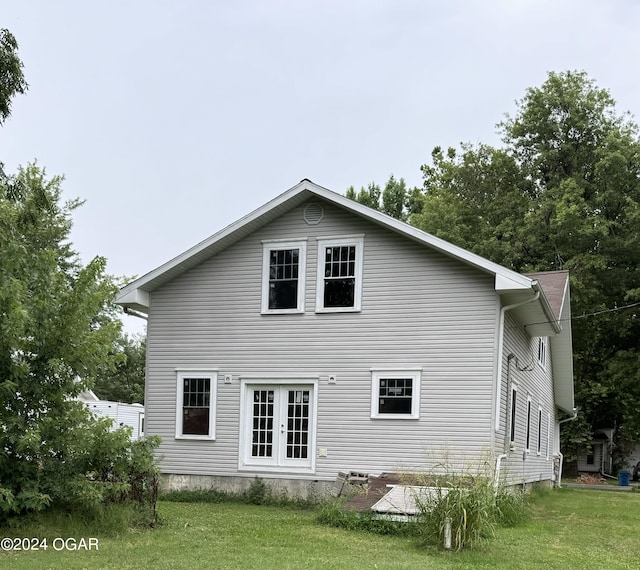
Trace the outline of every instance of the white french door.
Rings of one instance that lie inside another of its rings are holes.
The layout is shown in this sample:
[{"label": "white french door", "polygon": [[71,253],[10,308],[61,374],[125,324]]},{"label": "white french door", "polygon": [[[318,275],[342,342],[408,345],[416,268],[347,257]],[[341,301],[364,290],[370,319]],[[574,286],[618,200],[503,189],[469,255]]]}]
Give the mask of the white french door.
[{"label": "white french door", "polygon": [[279,385],[262,384],[246,386],[245,426],[245,446],[244,461],[245,465],[259,465],[267,467],[284,467],[308,468],[312,466],[313,445],[314,385]]}]

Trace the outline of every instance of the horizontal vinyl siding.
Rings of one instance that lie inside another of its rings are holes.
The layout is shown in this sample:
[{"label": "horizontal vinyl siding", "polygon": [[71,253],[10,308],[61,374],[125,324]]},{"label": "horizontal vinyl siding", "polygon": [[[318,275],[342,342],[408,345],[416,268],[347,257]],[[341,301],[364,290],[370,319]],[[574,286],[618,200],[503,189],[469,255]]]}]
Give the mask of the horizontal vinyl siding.
[{"label": "horizontal vinyl siding", "polygon": [[[500,412],[500,429],[496,436],[496,453],[502,453],[507,449],[507,458],[502,465],[507,483],[516,484],[553,479],[553,441],[548,444],[550,451],[547,460],[547,447],[548,437],[553,440],[556,415],[556,411],[553,399],[553,390],[551,370],[551,351],[547,343],[546,363],[543,369],[537,362],[538,346],[538,338],[529,336],[525,331],[524,323],[518,323],[508,311],[505,320],[505,345],[503,357],[503,376]],[[517,384],[515,444],[515,449],[509,450],[505,437],[509,437],[508,403],[507,368],[509,354],[513,354],[517,357],[512,361],[510,367],[511,384]],[[530,451],[526,453],[527,396],[531,397]],[[541,454],[537,456],[538,418],[539,405],[542,405],[541,439]],[[549,415],[551,425],[548,429]]]},{"label": "horizontal vinyl siding", "polygon": [[[161,470],[170,473],[234,475],[238,469],[240,376],[280,376],[314,375],[319,377],[318,395],[317,448],[327,449],[327,457],[317,457],[315,479],[331,479],[341,470],[387,471],[402,468],[426,467],[442,460],[444,452],[459,462],[469,461],[490,448],[493,363],[497,301],[491,277],[325,203],[325,218],[315,227],[302,222],[303,205],[152,293],[148,332],[147,433],[162,435]],[[316,237],[326,237],[365,234],[362,303],[362,312],[315,314],[317,251]],[[305,314],[261,315],[263,239],[307,239]],[[175,428],[176,368],[218,369],[216,442],[174,440]],[[371,368],[422,368],[420,420],[371,419]],[[329,373],[338,376],[335,386],[327,383]],[[233,384],[223,384],[225,374],[233,375]]]}]

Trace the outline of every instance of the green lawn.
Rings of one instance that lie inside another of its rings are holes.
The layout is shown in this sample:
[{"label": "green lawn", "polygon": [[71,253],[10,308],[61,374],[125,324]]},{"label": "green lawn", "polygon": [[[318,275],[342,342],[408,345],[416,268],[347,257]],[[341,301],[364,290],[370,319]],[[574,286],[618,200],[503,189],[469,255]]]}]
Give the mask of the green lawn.
[{"label": "green lawn", "polygon": [[[209,568],[233,569],[374,568],[417,568],[462,569],[472,568],[513,569],[635,569],[640,567],[640,492],[623,493],[563,488],[535,498],[533,519],[527,524],[511,529],[499,529],[495,538],[472,551],[459,553],[444,553],[419,549],[414,539],[382,536],[321,526],[316,523],[314,512],[237,504],[216,504],[160,502],[159,511],[164,521],[160,527],[150,531],[132,531],[118,538],[99,537],[98,550],[77,552],[55,551],[50,546],[47,551],[12,553],[0,553],[0,568],[32,569],[49,568],[81,569],[118,568],[188,569]],[[47,529],[51,536],[55,536],[55,529]],[[83,538],[92,537],[88,531]]]}]

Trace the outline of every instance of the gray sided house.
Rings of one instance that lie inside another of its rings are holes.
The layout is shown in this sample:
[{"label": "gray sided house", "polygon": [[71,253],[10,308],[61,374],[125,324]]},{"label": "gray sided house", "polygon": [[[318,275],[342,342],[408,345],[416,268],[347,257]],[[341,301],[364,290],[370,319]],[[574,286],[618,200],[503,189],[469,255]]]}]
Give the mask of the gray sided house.
[{"label": "gray sided house", "polygon": [[486,465],[508,484],[557,481],[560,465],[558,412],[571,413],[574,407],[569,286],[566,271],[521,275],[304,179],[296,186],[167,263],[122,288],[117,303],[148,315],[146,405],[146,435],[161,435],[158,460],[166,488],[199,487],[242,488],[257,476],[297,493],[332,485],[340,471],[366,473],[429,471],[446,463],[450,469],[464,470]]}]

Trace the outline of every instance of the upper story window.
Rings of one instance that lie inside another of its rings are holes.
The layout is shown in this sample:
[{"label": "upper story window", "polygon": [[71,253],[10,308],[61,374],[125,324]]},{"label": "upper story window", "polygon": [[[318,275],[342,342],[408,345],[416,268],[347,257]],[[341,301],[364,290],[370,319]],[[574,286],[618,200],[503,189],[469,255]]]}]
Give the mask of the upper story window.
[{"label": "upper story window", "polygon": [[317,283],[316,312],[341,312],[360,311],[361,307],[362,274],[363,258],[363,246],[364,238],[360,236],[334,238],[318,238],[318,268]]},{"label": "upper story window", "polygon": [[299,313],[304,312],[304,295],[306,252],[306,242],[302,241],[291,242],[287,241],[271,241],[263,243],[262,313]]},{"label": "upper story window", "polygon": [[547,343],[547,337],[538,337],[538,349],[537,360],[540,366],[544,368],[546,367]]},{"label": "upper story window", "polygon": [[417,370],[396,370],[390,371],[378,370],[372,372],[372,393],[371,418],[408,419],[419,419],[421,371]]},{"label": "upper story window", "polygon": [[176,438],[215,439],[215,409],[217,372],[191,371],[178,371],[177,376],[176,422]]}]

